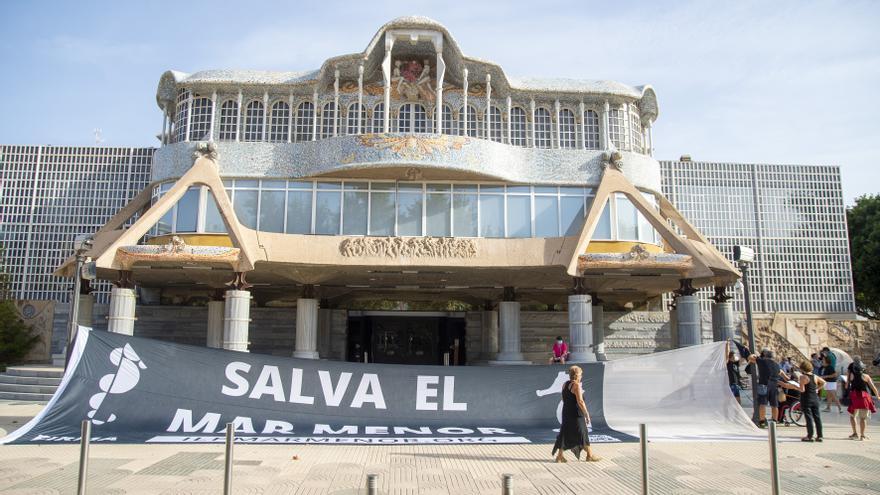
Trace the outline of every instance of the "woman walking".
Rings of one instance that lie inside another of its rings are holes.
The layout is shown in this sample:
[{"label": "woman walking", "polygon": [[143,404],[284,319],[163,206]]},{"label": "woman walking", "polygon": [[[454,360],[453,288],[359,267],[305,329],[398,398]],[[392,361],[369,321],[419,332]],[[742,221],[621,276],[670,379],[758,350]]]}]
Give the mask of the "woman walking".
[{"label": "woman walking", "polygon": [[821,419],[819,409],[820,404],[818,394],[818,390],[822,389],[826,384],[825,380],[813,374],[813,367],[810,361],[802,361],[799,366],[802,373],[798,381],[798,386],[785,382],[780,383],[782,387],[795,390],[799,390],[801,393],[800,404],[806,420],[807,436],[801,439],[805,442],[813,442],[814,424],[815,422],[815,442],[823,442],[823,436]]},{"label": "woman walking", "polygon": [[586,461],[593,463],[601,459],[594,455],[589,442],[588,427],[590,416],[583,398],[583,391],[580,383],[582,376],[582,369],[577,366],[571,366],[568,371],[570,380],[563,385],[562,396],[563,407],[562,412],[562,423],[553,450],[556,457],[556,462],[561,463],[567,462],[563,454],[565,450],[572,450],[578,460],[582,451],[586,451]]},{"label": "woman walking", "polygon": [[[876,411],[870,391],[873,391],[874,395],[878,395],[878,391],[870,375],[864,372],[864,367],[857,365],[852,367],[848,377],[849,388],[850,392],[850,404],[847,409],[850,415],[850,421],[853,433],[848,437],[853,440],[867,440],[866,432],[867,422],[871,414]],[[857,419],[859,425],[860,433],[857,433],[856,424]]]}]

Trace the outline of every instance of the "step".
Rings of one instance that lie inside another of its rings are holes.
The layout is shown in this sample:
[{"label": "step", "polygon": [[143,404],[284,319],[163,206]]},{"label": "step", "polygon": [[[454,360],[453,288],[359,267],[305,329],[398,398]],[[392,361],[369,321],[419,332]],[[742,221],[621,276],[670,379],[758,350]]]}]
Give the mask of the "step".
[{"label": "step", "polygon": [[32,385],[53,386],[57,387],[61,383],[61,378],[37,377],[0,374],[0,385],[5,384],[23,384]]},{"label": "step", "polygon": [[6,375],[19,376],[40,377],[57,378],[61,378],[64,371],[62,367],[40,365],[38,366],[20,366],[8,367],[6,371]]},{"label": "step", "polygon": [[18,393],[6,392],[0,392],[0,400],[30,401],[31,402],[47,402],[51,399],[52,395],[50,394]]},{"label": "step", "polygon": [[0,392],[36,394],[46,394],[51,395],[55,393],[57,386],[44,385],[14,384],[4,383],[0,385]]}]

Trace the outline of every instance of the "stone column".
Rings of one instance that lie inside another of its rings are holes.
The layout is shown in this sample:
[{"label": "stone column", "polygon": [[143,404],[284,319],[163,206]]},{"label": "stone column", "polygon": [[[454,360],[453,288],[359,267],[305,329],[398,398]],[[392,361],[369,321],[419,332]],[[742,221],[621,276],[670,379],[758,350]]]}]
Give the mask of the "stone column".
[{"label": "stone column", "polygon": [[604,316],[604,309],[601,303],[603,302],[594,294],[592,297],[593,342],[593,351],[595,352],[597,361],[607,361],[607,357],[605,353],[604,340],[605,335]]},{"label": "stone column", "polygon": [[242,352],[248,352],[248,348],[249,342],[248,338],[250,318],[249,319],[251,296],[250,292],[246,290],[237,290],[233,289],[225,291],[225,307],[224,316],[223,339],[222,345],[224,349]]},{"label": "stone column", "polygon": [[95,299],[92,294],[79,294],[79,302],[77,324],[84,327],[93,328],[94,325],[93,318]]},{"label": "stone column", "polygon": [[487,303],[481,314],[481,341],[482,345],[481,354],[481,358],[487,361],[496,359],[499,343],[499,329],[498,312],[492,309],[491,303]]},{"label": "stone column", "polygon": [[513,287],[505,287],[503,300],[499,304],[499,352],[495,361],[490,361],[490,364],[532,364],[528,361],[525,361],[521,352],[520,303],[515,301],[515,293]]},{"label": "stone column", "polygon": [[301,298],[297,300],[295,350],[292,357],[307,359],[318,359],[319,355],[317,351],[318,300],[313,298]]},{"label": "stone column", "polygon": [[136,297],[134,289],[126,288],[114,287],[111,292],[110,304],[108,320],[108,332],[128,335],[133,335],[135,318]]},{"label": "stone column", "polygon": [[574,363],[595,362],[597,359],[593,349],[594,340],[593,336],[592,299],[589,294],[573,294],[568,297],[568,307],[570,356],[568,361]]},{"label": "stone column", "polygon": [[223,300],[210,300],[207,305],[207,332],[206,345],[210,348],[223,348],[224,322],[225,305]]},{"label": "stone column", "polygon": [[715,286],[715,294],[712,298],[714,302],[712,308],[712,319],[713,339],[715,342],[728,340],[734,338],[735,334],[735,322],[733,310],[733,303],[730,301],[731,297],[726,294],[726,287],[720,286]]},{"label": "stone column", "polygon": [[696,290],[691,285],[691,279],[682,279],[680,282],[681,286],[677,292],[679,296],[676,300],[676,304],[678,335],[678,340],[676,347],[683,347],[702,344],[702,334],[700,308],[699,301],[696,295]]}]

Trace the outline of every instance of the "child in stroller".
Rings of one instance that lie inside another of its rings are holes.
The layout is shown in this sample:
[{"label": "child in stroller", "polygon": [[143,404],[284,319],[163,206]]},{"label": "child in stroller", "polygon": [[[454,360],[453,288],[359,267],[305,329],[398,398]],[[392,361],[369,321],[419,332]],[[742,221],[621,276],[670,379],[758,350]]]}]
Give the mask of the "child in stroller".
[{"label": "child in stroller", "polygon": [[[777,423],[786,426],[793,424],[800,426],[804,426],[803,417],[803,413],[800,407],[800,391],[780,387],[778,396],[779,400]],[[794,376],[788,383],[793,384],[797,384],[798,377]]]}]

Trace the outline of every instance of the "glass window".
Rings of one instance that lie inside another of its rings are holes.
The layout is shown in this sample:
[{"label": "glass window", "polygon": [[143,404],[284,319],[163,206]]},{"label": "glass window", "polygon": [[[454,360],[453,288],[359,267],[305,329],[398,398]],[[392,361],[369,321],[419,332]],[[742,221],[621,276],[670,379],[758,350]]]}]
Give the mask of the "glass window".
[{"label": "glass window", "polygon": [[277,232],[279,233],[284,231],[285,192],[278,190],[262,190],[261,195],[259,222],[259,230],[266,232]]},{"label": "glass window", "polygon": [[236,138],[238,119],[238,105],[236,100],[228,100],[222,103],[220,117],[219,140],[235,140]]},{"label": "glass window", "polygon": [[532,232],[531,225],[531,200],[529,196],[518,196],[512,195],[507,197],[507,237],[530,237]]},{"label": "glass window", "polygon": [[535,120],[534,124],[535,128],[535,142],[534,146],[538,148],[550,148],[552,140],[552,123],[550,113],[546,108],[537,108],[535,112]]},{"label": "glass window", "polygon": [[[343,214],[343,235],[366,235],[367,231],[368,201],[368,191],[364,190],[352,191],[354,190],[347,190],[343,196],[343,203],[344,207]],[[346,182],[346,189],[348,189],[348,184]],[[366,183],[363,187],[366,188]]]},{"label": "glass window", "polygon": [[448,105],[444,105],[442,118],[443,120],[443,133],[450,135],[458,135],[457,121],[453,118],[454,114],[450,106]]},{"label": "glass window", "polygon": [[190,187],[177,203],[176,216],[175,232],[196,232],[198,223],[198,212],[200,191],[200,187]]},{"label": "glass window", "polygon": [[617,233],[617,239],[622,240],[639,241],[637,224],[638,226],[637,210],[630,200],[624,194],[616,193]]},{"label": "glass window", "polygon": [[476,109],[473,105],[468,105],[466,113],[466,120],[463,115],[460,120],[462,123],[466,122],[466,126],[465,130],[467,136],[474,137],[479,137],[480,135],[478,124],[478,114]]},{"label": "glass window", "polygon": [[559,237],[559,231],[558,198],[555,196],[544,196],[536,195],[534,199],[535,205],[535,237]]},{"label": "glass window", "polygon": [[559,132],[560,131],[559,139],[560,148],[564,148],[571,149],[576,148],[576,126],[574,113],[568,109],[562,109],[560,112]]},{"label": "glass window", "polygon": [[236,215],[240,223],[249,228],[253,229],[257,229],[257,220],[258,190],[246,190],[236,189],[234,195],[234,199],[233,204]]},{"label": "glass window", "polygon": [[190,141],[211,140],[209,134],[212,118],[213,106],[212,99],[205,97],[197,97],[192,102],[192,113],[190,118],[191,122],[190,133]]},{"label": "glass window", "polygon": [[347,119],[347,134],[352,135],[360,134],[362,131],[365,132],[368,125],[366,118],[366,110],[362,109],[358,112],[359,104],[356,102],[349,105]]},{"label": "glass window", "polygon": [[315,229],[315,234],[338,235],[339,233],[341,211],[340,206],[341,193],[332,191],[319,191],[317,194],[316,208]]},{"label": "glass window", "polygon": [[480,212],[480,233],[482,237],[504,237],[504,196],[493,194],[480,194],[479,202]]},{"label": "glass window", "polygon": [[[369,231],[370,235],[379,236],[394,236],[395,212],[395,196],[393,190],[393,183],[373,183],[370,195],[371,200],[370,209],[370,227]],[[386,187],[390,186],[390,189],[376,191],[377,187]]]},{"label": "glass window", "polygon": [[428,193],[426,207],[426,235],[431,236],[441,236],[445,237],[451,235],[451,201],[450,194],[438,193]]},{"label": "glass window", "polygon": [[478,237],[478,215],[477,194],[453,194],[454,237]]},{"label": "glass window", "polygon": [[176,113],[174,129],[175,142],[182,142],[186,139],[187,133],[187,116],[189,105],[189,99],[190,95],[188,91],[184,89],[179,89],[176,106]]},{"label": "glass window", "polygon": [[398,210],[397,214],[398,224],[397,236],[422,236],[422,228],[423,198],[420,184],[400,184],[398,194]]},{"label": "glass window", "polygon": [[295,142],[309,141],[312,139],[313,131],[314,105],[310,102],[302,102],[297,108],[295,127]]},{"label": "glass window", "polygon": [[586,110],[584,113],[584,122],[585,130],[584,128],[585,140],[585,148],[594,150],[599,149],[600,145],[599,134],[599,123],[598,114],[592,110]]},{"label": "glass window", "polygon": [[[638,216],[639,234],[639,239],[641,242],[652,243],[656,243],[658,235],[646,217],[642,213],[637,211]],[[642,194],[646,201],[656,209],[656,199],[652,194],[643,192]]]},{"label": "glass window", "polygon": [[489,139],[496,142],[500,142],[503,140],[502,115],[501,110],[494,106],[491,105],[489,115]]},{"label": "glass window", "polygon": [[639,116],[637,107],[630,105],[630,133],[632,141],[632,150],[638,152],[642,152],[642,130],[641,121]]},{"label": "glass window", "polygon": [[611,226],[610,201],[606,201],[605,205],[598,221],[592,237],[593,239],[602,240],[608,240],[612,239]]},{"label": "glass window", "polygon": [[565,236],[571,236],[578,235],[583,225],[584,219],[584,203],[582,197],[572,196],[562,196],[560,199],[561,221],[562,228]]},{"label": "glass window", "polygon": [[519,107],[513,107],[511,110],[511,131],[510,142],[512,145],[525,147],[527,144],[527,123],[525,110]]},{"label": "glass window", "polygon": [[413,123],[412,128],[414,133],[426,133],[430,132],[431,126],[431,120],[427,118],[427,114],[424,106],[420,104],[413,104]]},{"label": "glass window", "polygon": [[412,128],[411,124],[412,118],[412,104],[403,104],[399,109],[397,121],[396,131],[400,133],[407,133],[412,132]]},{"label": "glass window", "polygon": [[334,136],[336,132],[336,110],[334,102],[330,102],[325,104],[322,111],[322,121],[320,138],[326,138]]},{"label": "glass window", "polygon": [[608,114],[609,126],[609,135],[612,142],[618,150],[627,151],[625,129],[625,124],[624,120],[625,116],[624,112],[619,108],[611,107]]},{"label": "glass window", "polygon": [[283,101],[279,101],[272,106],[269,142],[286,142],[288,137],[290,112],[289,105]]},{"label": "glass window", "polygon": [[218,208],[215,197],[211,191],[206,188],[206,196],[205,231],[211,233],[223,233],[227,231],[226,227]]},{"label": "glass window", "polygon": [[263,104],[259,101],[255,100],[248,103],[246,107],[244,134],[243,141],[261,141],[263,132]]},{"label": "glass window", "polygon": [[384,103],[380,103],[375,105],[373,109],[372,122],[372,133],[384,133]]},{"label": "glass window", "polygon": [[312,210],[312,191],[304,191],[291,191],[287,193],[287,225],[286,232],[290,234],[307,234],[311,233]]}]

